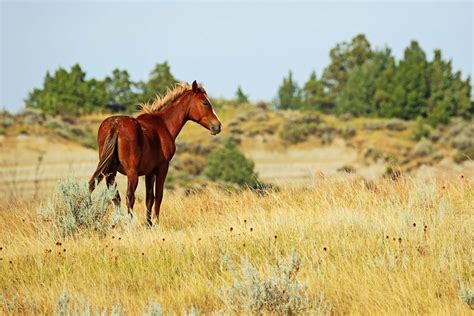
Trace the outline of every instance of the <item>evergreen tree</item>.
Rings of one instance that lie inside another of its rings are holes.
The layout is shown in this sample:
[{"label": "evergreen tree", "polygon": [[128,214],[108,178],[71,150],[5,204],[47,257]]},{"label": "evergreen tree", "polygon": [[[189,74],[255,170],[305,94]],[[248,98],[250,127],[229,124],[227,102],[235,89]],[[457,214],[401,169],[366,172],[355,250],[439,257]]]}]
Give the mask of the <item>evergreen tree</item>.
[{"label": "evergreen tree", "polygon": [[419,115],[426,116],[426,110],[427,100],[429,93],[427,77],[428,64],[426,60],[426,56],[424,52],[416,41],[412,41],[409,47],[405,49],[403,61],[401,60],[398,68],[396,77],[397,83],[395,90],[397,92],[396,99],[393,101],[401,107],[401,111],[397,114],[406,119],[414,119]]},{"label": "evergreen tree", "polygon": [[450,115],[454,114],[455,110],[453,108],[451,92],[452,78],[451,62],[446,63],[442,59],[440,50],[435,50],[435,55],[433,60],[429,67],[429,73],[428,78],[430,95],[426,104],[426,112],[427,120],[431,125],[435,126],[440,123],[448,123]]},{"label": "evergreen tree", "polygon": [[126,70],[114,69],[111,77],[106,77],[104,81],[106,90],[108,94],[108,100],[107,104],[108,108],[114,112],[127,111],[131,111],[135,110],[137,105],[140,102],[138,94],[133,90],[136,90],[136,84],[132,82],[128,73]]},{"label": "evergreen tree", "polygon": [[371,106],[372,99],[374,92],[374,85],[373,78],[371,75],[370,68],[367,64],[362,66],[358,66],[351,70],[349,78],[342,91],[338,96],[336,100],[336,109],[338,114],[346,113],[350,113],[356,116],[367,115],[371,114],[374,110]]},{"label": "evergreen tree", "polygon": [[94,111],[102,111],[107,103],[107,94],[105,90],[104,82],[93,79],[88,81],[85,73],[77,63],[71,68],[70,73],[61,67],[51,76],[48,71],[45,77],[42,89],[35,89],[29,95],[25,101],[26,107],[36,108],[48,114],[70,114],[77,115],[90,113]]},{"label": "evergreen tree", "polygon": [[301,93],[300,89],[297,84],[293,79],[291,70],[290,72],[289,70],[288,77],[283,78],[283,84],[279,87],[277,99],[276,103],[278,108],[283,109],[297,109],[301,107],[302,100],[301,99]]},{"label": "evergreen tree", "polygon": [[171,72],[170,67],[166,61],[161,64],[157,64],[153,70],[151,71],[149,80],[145,83],[141,83],[142,90],[143,92],[142,97],[142,101],[145,101],[154,99],[156,95],[164,95],[168,88],[172,88],[178,81],[174,77]]},{"label": "evergreen tree", "polygon": [[322,78],[326,88],[328,89],[328,97],[334,104],[338,94],[343,90],[345,85],[349,79],[349,75],[352,69],[362,66],[364,63],[372,57],[372,51],[369,43],[364,34],[359,34],[352,39],[350,43],[344,42],[337,44],[335,48],[331,49],[330,54],[331,63],[324,71]]},{"label": "evergreen tree", "polygon": [[396,90],[396,74],[397,66],[394,57],[390,54],[386,56],[385,65],[381,73],[375,81],[375,91],[372,102],[378,116],[385,117],[396,117],[401,116],[401,106],[395,102],[395,99],[400,98],[399,94],[403,94],[403,90]]},{"label": "evergreen tree", "polygon": [[238,86],[235,96],[236,100],[240,103],[248,103],[249,101],[248,97],[242,90],[240,86]]},{"label": "evergreen tree", "polygon": [[457,71],[453,78],[453,81],[451,85],[450,99],[453,105],[453,115],[460,116],[466,119],[472,118],[474,115],[474,102],[471,98],[471,90],[470,77],[468,76],[466,80],[463,81],[461,78],[461,73]]},{"label": "evergreen tree", "polygon": [[[388,49],[373,52],[371,58],[366,60],[362,65],[358,65],[349,72],[349,78],[342,91],[338,95],[336,101],[338,113],[350,113],[354,115],[375,115],[378,111],[378,103],[375,101],[376,93],[378,98],[382,97],[382,90],[376,90],[381,87],[382,83],[386,83],[386,70],[391,64],[393,58],[389,49]],[[384,94],[389,96],[389,93]]]},{"label": "evergreen tree", "polygon": [[320,111],[327,112],[328,103],[326,97],[324,90],[324,84],[318,79],[315,71],[313,71],[302,89],[303,107]]}]

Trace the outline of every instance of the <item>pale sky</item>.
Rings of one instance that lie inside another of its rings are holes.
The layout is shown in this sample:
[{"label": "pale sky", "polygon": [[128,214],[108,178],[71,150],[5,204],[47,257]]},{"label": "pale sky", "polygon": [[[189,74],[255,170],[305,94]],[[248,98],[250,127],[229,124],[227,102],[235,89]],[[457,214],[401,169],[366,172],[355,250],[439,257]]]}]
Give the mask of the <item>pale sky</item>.
[{"label": "pale sky", "polygon": [[179,79],[190,82],[195,79],[203,83],[210,95],[232,97],[238,85],[254,100],[272,100],[283,77],[291,69],[300,85],[304,83],[313,69],[320,75],[329,62],[329,51],[336,43],[349,40],[358,33],[365,33],[373,47],[390,46],[397,58],[402,57],[404,48],[415,38],[431,60],[434,48],[441,48],[445,58],[453,59],[454,70],[461,70],[465,76],[473,74],[473,1],[451,2],[427,1],[414,3],[405,1],[391,2],[270,2],[169,2],[81,1],[26,2],[1,0],[1,59],[0,106],[16,112],[23,107],[23,100],[34,87],[41,87],[46,71],[52,72],[59,67],[69,68],[76,63],[80,64],[88,77],[103,78],[115,68],[127,69],[134,80],[145,80],[155,64],[167,60],[174,75]]}]

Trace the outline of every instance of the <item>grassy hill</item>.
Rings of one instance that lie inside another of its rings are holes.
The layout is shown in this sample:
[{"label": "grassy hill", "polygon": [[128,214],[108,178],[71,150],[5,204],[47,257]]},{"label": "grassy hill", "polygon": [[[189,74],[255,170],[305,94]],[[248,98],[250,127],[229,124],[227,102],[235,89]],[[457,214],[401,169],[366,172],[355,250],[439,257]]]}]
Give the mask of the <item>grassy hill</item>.
[{"label": "grassy hill", "polygon": [[[474,123],[457,119],[452,120],[451,124],[434,129],[413,121],[408,121],[365,118],[338,117],[309,112],[287,111],[273,111],[265,104],[240,104],[219,102],[218,113],[223,123],[223,132],[218,137],[212,137],[200,126],[192,122],[187,124],[177,140],[178,148],[167,184],[168,188],[183,188],[198,187],[208,182],[201,174],[206,164],[207,155],[225,139],[230,138],[239,144],[240,149],[255,162],[261,180],[279,185],[307,185],[322,176],[355,173],[370,182],[382,176],[394,177],[401,173],[415,174],[421,169],[423,174],[455,172],[469,174],[473,173]],[[30,110],[16,116],[1,114],[0,145],[2,149],[0,160],[4,194],[38,195],[38,190],[47,193],[58,178],[68,175],[87,179],[97,163],[96,142],[95,138],[99,124],[107,115],[99,114],[75,118],[50,117]]]}]

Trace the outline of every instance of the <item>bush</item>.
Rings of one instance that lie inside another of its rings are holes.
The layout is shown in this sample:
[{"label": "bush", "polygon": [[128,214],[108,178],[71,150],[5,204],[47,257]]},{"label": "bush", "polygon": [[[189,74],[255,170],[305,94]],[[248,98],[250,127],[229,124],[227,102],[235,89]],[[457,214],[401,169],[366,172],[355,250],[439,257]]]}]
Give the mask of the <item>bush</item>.
[{"label": "bush", "polygon": [[406,129],[406,125],[405,122],[399,119],[392,119],[385,124],[385,128],[389,130],[396,131],[402,131]]},{"label": "bush", "polygon": [[366,130],[370,131],[379,130],[383,128],[383,124],[381,122],[377,121],[368,121],[363,124],[363,128]]},{"label": "bush", "polygon": [[356,171],[355,167],[354,167],[351,165],[345,164],[347,165],[344,165],[337,169],[338,172],[353,173],[357,172]]},{"label": "bush", "polygon": [[316,114],[309,113],[305,113],[303,117],[291,118],[283,127],[280,133],[280,137],[285,141],[291,144],[299,143],[305,141],[309,136],[314,135],[320,135],[327,130],[333,131],[334,130],[321,125],[322,121],[320,116]]},{"label": "bush", "polygon": [[222,145],[211,152],[208,157],[207,161],[207,165],[203,173],[210,179],[214,181],[221,181],[235,184],[242,186],[255,187],[258,183],[258,177],[254,170],[254,162],[246,158],[238,149],[234,142],[226,140]]},{"label": "bush", "polygon": [[354,126],[350,125],[345,125],[340,131],[343,138],[348,139],[354,137],[356,134],[356,130]]},{"label": "bush", "polygon": [[300,269],[301,261],[294,250],[289,259],[283,260],[279,258],[277,266],[268,268],[273,272],[268,276],[261,276],[250,262],[246,260],[242,260],[240,273],[237,272],[230,261],[226,259],[226,264],[233,277],[233,283],[229,288],[222,291],[223,299],[228,309],[232,312],[240,314],[276,314],[281,315],[304,314],[327,314],[331,311],[331,306],[325,299],[323,294],[316,300],[307,294],[308,285],[300,283],[295,279]]},{"label": "bush", "polygon": [[299,143],[305,141],[309,136],[317,131],[317,126],[314,124],[305,124],[287,123],[283,128],[280,133],[280,137],[285,141],[291,144]]},{"label": "bush", "polygon": [[87,182],[83,181],[78,181],[74,179],[68,179],[59,182],[54,190],[53,194],[45,205],[41,205],[37,211],[39,216],[54,223],[60,235],[65,236],[73,235],[82,229],[103,232],[107,231],[124,220],[125,216],[120,208],[116,208],[114,212],[109,211],[112,205],[112,201],[118,189],[114,186],[110,188],[103,186],[98,187],[92,196],[89,194]]},{"label": "bush", "polygon": [[467,160],[473,160],[474,158],[474,145],[462,150],[458,150],[454,156],[453,159],[455,162],[459,164]]},{"label": "bush", "polygon": [[416,121],[416,127],[411,137],[414,140],[418,141],[422,139],[423,138],[427,138],[430,134],[430,130],[427,125],[421,117],[418,117]]},{"label": "bush", "polygon": [[164,315],[162,308],[160,304],[156,302],[150,302],[148,306],[147,312],[143,315],[148,316],[160,316]]},{"label": "bush", "polygon": [[58,298],[57,305],[55,313],[56,316],[61,316],[84,315],[105,315],[116,316],[123,315],[122,309],[118,305],[113,305],[109,308],[106,304],[105,306],[92,308],[91,303],[83,300],[80,304],[71,304],[71,303],[68,291],[63,291]]},{"label": "bush", "polygon": [[422,157],[430,155],[433,151],[432,142],[424,138],[421,140],[415,145],[414,150],[414,154],[419,157]]},{"label": "bush", "polygon": [[474,309],[474,287],[467,287],[463,281],[460,285],[459,294],[459,298],[465,303],[472,309]]}]

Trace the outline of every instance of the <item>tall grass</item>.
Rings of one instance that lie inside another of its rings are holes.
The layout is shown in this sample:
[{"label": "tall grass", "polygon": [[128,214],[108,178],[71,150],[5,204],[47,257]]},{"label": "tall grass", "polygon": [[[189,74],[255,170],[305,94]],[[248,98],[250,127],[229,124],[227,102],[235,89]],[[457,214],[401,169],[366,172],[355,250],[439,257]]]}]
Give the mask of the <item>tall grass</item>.
[{"label": "tall grass", "polygon": [[[379,179],[370,186],[350,176],[343,180],[325,178],[311,187],[299,189],[286,188],[263,196],[247,191],[236,193],[223,192],[213,187],[189,196],[166,192],[158,229],[146,229],[144,223],[125,229],[61,237],[40,233],[50,222],[38,221],[35,212],[37,205],[19,203],[0,206],[0,294],[7,302],[23,302],[26,298],[34,303],[1,305],[0,313],[28,313],[28,306],[35,306],[33,313],[55,313],[58,294],[67,289],[71,302],[79,302],[85,296],[92,306],[119,304],[127,314],[142,314],[149,311],[150,302],[157,302],[164,314],[195,310],[203,314],[232,310],[236,313],[252,310],[238,307],[249,291],[244,285],[253,280],[283,295],[283,285],[268,280],[285,274],[284,263],[298,267],[296,277],[289,280],[292,298],[300,297],[302,303],[294,306],[306,306],[306,298],[317,306],[331,306],[331,313],[340,314],[469,314],[474,280],[472,273],[473,206],[474,200],[473,180],[464,178],[420,180],[400,177],[397,181]],[[246,276],[238,266],[236,278],[223,258],[235,263],[248,261],[251,274]],[[277,306],[260,310],[264,312],[286,313],[285,303],[273,305],[270,300],[260,299],[267,306]],[[137,202],[137,218],[144,222],[143,203]],[[298,254],[297,265],[279,258],[290,258],[293,250]],[[237,292],[230,290],[237,280],[242,285]]]}]

